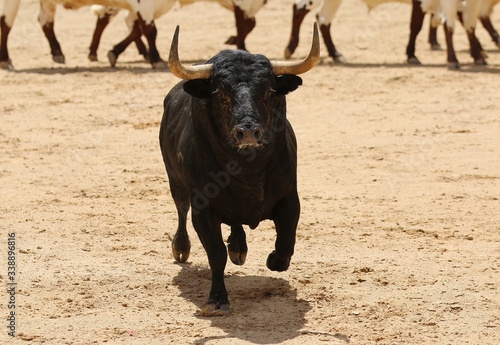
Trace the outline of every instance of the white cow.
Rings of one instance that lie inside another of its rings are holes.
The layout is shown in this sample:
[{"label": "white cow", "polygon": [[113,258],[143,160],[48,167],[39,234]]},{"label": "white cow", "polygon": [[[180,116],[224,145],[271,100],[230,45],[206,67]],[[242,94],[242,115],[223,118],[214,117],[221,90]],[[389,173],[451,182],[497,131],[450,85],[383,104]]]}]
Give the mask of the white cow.
[{"label": "white cow", "polygon": [[[141,33],[138,15],[130,10],[125,20],[129,30],[129,35],[122,41],[116,45],[108,53],[108,58],[112,67],[114,67],[119,55],[127,48],[130,43],[135,42],[140,53],[147,59],[149,59],[149,53],[141,39]],[[101,5],[93,5],[91,9],[98,17],[92,40],[90,47],[90,51],[88,56],[91,61],[97,61],[97,51],[102,33],[112,18],[116,16],[121,8],[110,7]],[[153,15],[155,20],[171,10],[176,3],[182,6],[191,4],[202,1],[216,2],[229,10],[233,11],[233,0],[154,0],[154,11]]]},{"label": "white cow", "polygon": [[[408,63],[418,64],[419,62],[415,55],[415,40],[421,28],[425,13],[433,14],[437,18],[438,13],[444,19],[448,57],[448,65],[450,69],[459,69],[459,64],[454,51],[452,37],[455,25],[455,19],[458,12],[462,12],[461,17],[471,45],[471,52],[476,64],[485,64],[484,53],[481,46],[474,33],[476,22],[483,2],[495,3],[500,0],[467,0],[463,3],[459,0],[362,0],[371,8],[386,2],[412,3],[412,10],[410,39],[407,48]],[[342,0],[295,0],[293,14],[292,34],[288,45],[285,51],[285,57],[291,57],[298,44],[298,36],[300,25],[306,14],[312,10],[317,10],[317,17],[324,40],[330,56],[337,62],[345,62],[344,56],[336,50],[330,35],[330,25],[340,5]],[[484,13],[490,15],[493,4],[484,7]],[[434,26],[438,23],[434,20]]]},{"label": "white cow", "polygon": [[[161,58],[156,47],[156,37],[157,31],[154,22],[155,17],[166,12],[172,7],[175,2],[174,0],[40,0],[40,9],[38,20],[49,42],[51,49],[51,53],[54,61],[61,63],[65,61],[60,45],[56,38],[54,31],[54,18],[57,5],[61,5],[69,9],[77,9],[86,6],[96,5],[95,4],[128,10],[132,17],[137,19],[137,30],[146,37],[149,47],[149,60],[154,68],[162,68],[166,65]],[[21,0],[4,0],[3,14],[0,18],[0,30],[1,34],[0,51],[0,68],[7,69],[13,68],[9,55],[7,46],[8,36],[18,11],[19,5]],[[207,0],[210,1],[216,1],[231,6],[231,0]],[[179,0],[186,4],[197,0]]]}]

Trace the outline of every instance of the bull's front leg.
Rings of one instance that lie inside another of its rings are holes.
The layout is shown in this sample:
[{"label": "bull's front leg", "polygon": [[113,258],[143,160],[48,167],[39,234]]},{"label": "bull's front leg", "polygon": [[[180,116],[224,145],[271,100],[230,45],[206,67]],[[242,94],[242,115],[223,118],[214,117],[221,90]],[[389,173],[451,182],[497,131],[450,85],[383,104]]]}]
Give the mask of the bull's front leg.
[{"label": "bull's front leg", "polygon": [[297,192],[295,191],[279,201],[275,207],[273,220],[275,224],[277,235],[275,246],[275,250],[269,254],[266,264],[269,269],[273,271],[285,271],[288,269],[294,250],[297,226],[300,214],[300,204]]},{"label": "bull's front leg", "polygon": [[192,219],[193,225],[204,248],[207,254],[212,276],[211,288],[208,301],[201,309],[202,316],[225,316],[230,314],[230,305],[224,281],[224,272],[227,260],[227,251],[222,236],[220,223],[216,222],[211,214],[206,208],[192,213]]}]

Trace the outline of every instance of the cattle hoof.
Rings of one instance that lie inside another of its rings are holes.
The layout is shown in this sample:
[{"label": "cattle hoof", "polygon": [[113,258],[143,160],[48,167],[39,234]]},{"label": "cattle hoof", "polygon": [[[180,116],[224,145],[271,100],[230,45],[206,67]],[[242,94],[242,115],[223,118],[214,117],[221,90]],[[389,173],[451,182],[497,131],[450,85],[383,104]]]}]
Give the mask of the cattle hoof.
[{"label": "cattle hoof", "polygon": [[284,55],[285,59],[290,59],[293,53],[288,47],[287,47],[284,52]]},{"label": "cattle hoof", "polygon": [[411,65],[421,65],[421,63],[418,59],[417,57],[413,56],[414,57],[410,57],[407,59],[407,63]]},{"label": "cattle hoof", "polygon": [[434,43],[430,45],[430,49],[433,51],[439,51],[443,50],[439,43]]},{"label": "cattle hoof", "polygon": [[109,62],[112,68],[114,68],[116,66],[117,58],[116,54],[112,51],[109,51],[107,55]]},{"label": "cattle hoof", "polygon": [[342,64],[346,64],[347,62],[347,61],[343,55],[340,54],[338,55],[333,58],[335,63]]},{"label": "cattle hoof", "polygon": [[280,257],[273,251],[268,257],[266,264],[269,269],[273,271],[277,271],[279,272],[286,271],[288,268],[290,264],[290,258],[284,258]]},{"label": "cattle hoof", "polygon": [[10,59],[7,61],[0,61],[0,69],[7,70],[14,70],[14,66],[12,64]]},{"label": "cattle hoof", "polygon": [[189,257],[190,253],[188,250],[187,252],[181,251],[176,251],[175,248],[172,248],[172,253],[174,257],[175,260],[180,263],[183,263],[187,261]]},{"label": "cattle hoof", "polygon": [[448,65],[448,70],[460,70],[460,68],[461,68],[459,63],[457,62],[449,62]]},{"label": "cattle hoof", "polygon": [[173,240],[172,243],[172,253],[175,260],[180,263],[183,263],[187,261],[189,257],[190,253],[190,249],[191,247],[189,239],[183,238],[184,237],[179,237],[176,235]]},{"label": "cattle hoof", "polygon": [[229,250],[229,256],[231,261],[236,265],[240,265],[240,266],[244,264],[246,260],[247,253],[241,252],[236,252]]},{"label": "cattle hoof", "polygon": [[481,58],[477,59],[474,62],[475,65],[478,66],[483,66],[487,65],[487,63],[485,59]]},{"label": "cattle hoof", "polygon": [[88,57],[89,60],[93,62],[99,61],[98,60],[97,54],[89,54]]},{"label": "cattle hoof", "polygon": [[151,63],[153,69],[158,70],[167,70],[168,68],[168,67],[165,61],[161,60],[153,63]]},{"label": "cattle hoof", "polygon": [[500,40],[495,40],[494,42],[497,47],[500,48]]},{"label": "cattle hoof", "polygon": [[205,317],[224,316],[228,316],[231,312],[230,305],[228,304],[210,303],[206,303],[201,309],[201,315]]},{"label": "cattle hoof", "polygon": [[52,58],[54,62],[58,63],[63,64],[65,63],[65,59],[64,55],[53,55],[53,57]]}]

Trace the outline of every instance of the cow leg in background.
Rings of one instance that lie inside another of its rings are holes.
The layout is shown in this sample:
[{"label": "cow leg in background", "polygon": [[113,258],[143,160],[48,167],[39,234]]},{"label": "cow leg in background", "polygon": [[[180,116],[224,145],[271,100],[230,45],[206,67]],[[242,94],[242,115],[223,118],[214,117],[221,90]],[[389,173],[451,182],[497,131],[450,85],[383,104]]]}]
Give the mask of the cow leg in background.
[{"label": "cow leg in background", "polygon": [[[189,210],[189,201],[181,202],[179,197],[173,197],[177,209],[178,215],[178,227],[172,241],[172,251],[174,258],[177,262],[182,263],[186,262],[190,254],[190,250],[191,246],[186,226],[187,218],[187,214]],[[171,189],[174,187],[174,191],[176,186],[172,186]]]},{"label": "cow leg in background", "polygon": [[299,8],[298,9],[297,4],[293,4],[292,25],[292,29],[290,39],[284,54],[286,59],[289,59],[295,51],[298,45],[299,41],[299,37],[300,27],[305,17],[310,10],[305,7]]},{"label": "cow leg in background", "polygon": [[90,61],[97,61],[97,51],[103,31],[107,26],[114,15],[105,12],[102,16],[98,16],[90,47],[89,49],[89,53],[88,57]]},{"label": "cow leg in background", "polygon": [[133,23],[132,29],[127,37],[122,41],[113,47],[113,49],[108,52],[108,59],[110,63],[111,67],[115,67],[118,58],[121,53],[133,42],[141,37],[142,33],[140,27],[139,21],[137,20]]},{"label": "cow leg in background", "polygon": [[227,316],[230,312],[230,306],[224,281],[224,272],[227,261],[227,251],[222,237],[221,228],[221,224],[215,221],[209,211],[206,208],[192,213],[192,223],[207,254],[212,276],[211,287],[208,301],[201,309],[202,316]]},{"label": "cow leg in background", "polygon": [[463,12],[458,12],[457,15],[459,20],[464,27],[466,31],[470,46],[470,54],[473,58],[476,65],[487,65],[486,60],[487,55],[478,39],[475,34],[475,27],[467,28],[466,24],[464,23]]},{"label": "cow leg in background", "polygon": [[331,37],[330,30],[331,24],[320,24],[320,29],[324,42],[327,47],[329,54],[335,62],[344,64],[346,61],[344,57],[341,53],[337,51]]},{"label": "cow leg in background", "polygon": [[300,214],[300,202],[296,191],[295,191],[277,203],[274,210],[274,219],[277,235],[275,245],[275,249],[268,257],[266,264],[269,269],[273,271],[284,271],[288,269],[291,258],[294,252],[295,239],[296,235],[296,230]]},{"label": "cow leg in background", "polygon": [[415,55],[415,51],[416,39],[420,31],[421,31],[425,14],[421,7],[421,3],[420,0],[412,0],[412,10],[410,26],[410,33],[409,40],[406,51],[407,57],[407,61],[409,64],[420,65],[421,63]]},{"label": "cow leg in background", "polygon": [[0,39],[0,68],[10,70],[14,68],[9,57],[7,43],[9,34],[18,11],[20,0],[13,0],[11,1],[4,1],[3,13],[0,19],[0,28],[1,32]]},{"label": "cow leg in background", "polygon": [[445,22],[443,26],[444,28],[445,36],[447,47],[447,55],[448,69],[452,70],[456,70],[460,69],[460,65],[456,56],[453,44],[453,28],[449,27],[447,22]]},{"label": "cow leg in background", "polygon": [[329,55],[335,62],[344,64],[346,61],[342,54],[338,52],[334,44],[330,33],[331,23],[340,5],[342,0],[332,0],[328,1],[323,1],[318,11],[317,16],[317,20],[319,24],[321,33],[325,44],[329,53]]},{"label": "cow leg in background", "polygon": [[140,14],[138,14],[138,20],[142,33],[146,38],[148,42],[149,50],[149,61],[154,69],[165,69],[167,66],[165,62],[161,58],[157,49],[156,43],[157,31],[155,24],[153,19],[149,24],[142,18]]},{"label": "cow leg in background", "polygon": [[236,45],[237,49],[246,50],[245,40],[248,35],[254,28],[256,24],[255,18],[248,18],[242,9],[235,5],[234,8],[235,21],[236,21],[237,36],[230,36],[225,43],[229,45]]},{"label": "cow leg in background", "polygon": [[[109,7],[103,7],[103,11],[96,13],[98,16],[90,47],[90,51],[88,57],[90,61],[97,61],[97,50],[99,46],[102,34],[105,29],[113,17],[114,18],[120,10],[119,8]],[[128,42],[131,38],[136,36],[136,32],[132,33],[134,26],[138,18],[130,11],[127,19],[132,16],[132,19],[126,21],[130,31],[126,39],[118,44],[120,48],[116,48],[115,55],[116,56],[110,56],[108,51],[108,58],[114,68],[113,61],[115,65],[119,54],[124,51],[131,42]],[[139,30],[139,36],[133,40],[137,47],[139,54],[143,55],[145,60],[148,60],[148,52],[147,48],[140,37],[141,35],[139,25],[135,29]],[[122,50],[117,54],[116,55],[117,50]],[[121,48],[123,44],[125,48]]]},{"label": "cow leg in background", "polygon": [[232,262],[237,265],[243,265],[246,259],[248,249],[246,241],[246,235],[242,225],[231,226],[231,233],[228,239],[228,243],[227,247],[228,247],[229,256]]},{"label": "cow leg in background", "polygon": [[432,12],[430,21],[429,30],[428,42],[430,45],[431,50],[436,51],[442,50],[442,48],[439,43],[437,39],[437,29],[440,23],[440,17]]},{"label": "cow leg in background", "polygon": [[51,51],[52,58],[54,62],[61,63],[65,63],[65,58],[63,54],[59,43],[55,35],[54,28],[54,19],[56,8],[56,3],[49,1],[40,1],[40,12],[38,18],[38,20],[47,39],[49,43]]},{"label": "cow leg in background", "polygon": [[493,41],[496,45],[498,47],[500,47],[500,36],[499,34],[494,27],[491,21],[489,16],[483,16],[479,18],[484,28],[486,29]]}]

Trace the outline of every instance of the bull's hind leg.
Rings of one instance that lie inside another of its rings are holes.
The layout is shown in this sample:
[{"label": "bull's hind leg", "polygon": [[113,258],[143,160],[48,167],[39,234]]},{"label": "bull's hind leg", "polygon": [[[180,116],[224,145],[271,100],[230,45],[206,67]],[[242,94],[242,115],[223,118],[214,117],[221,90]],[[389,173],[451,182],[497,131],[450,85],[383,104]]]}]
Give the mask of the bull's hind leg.
[{"label": "bull's hind leg", "polygon": [[248,249],[246,241],[246,235],[244,230],[241,224],[239,225],[231,226],[231,233],[228,239],[228,243],[227,247],[228,247],[229,256],[232,262],[237,265],[243,265],[246,259]]},{"label": "bull's hind leg", "polygon": [[175,204],[177,209],[178,215],[178,227],[176,232],[172,241],[172,252],[175,259],[177,261],[180,263],[186,262],[189,257],[191,245],[187,231],[186,224],[187,218],[187,214],[189,210],[189,202],[180,202],[175,199]]},{"label": "bull's hind leg", "polygon": [[297,193],[295,192],[279,201],[275,207],[274,214],[274,219],[277,235],[275,245],[275,249],[268,257],[266,265],[270,270],[277,271],[286,271],[289,266],[291,258],[294,252],[296,230],[300,214],[300,204]]},{"label": "bull's hind leg", "polygon": [[49,43],[51,51],[52,58],[54,62],[61,63],[65,63],[65,58],[62,52],[61,47],[55,35],[54,28],[54,19],[56,8],[56,3],[51,1],[40,1],[40,11],[39,15],[38,20],[47,39]]}]

